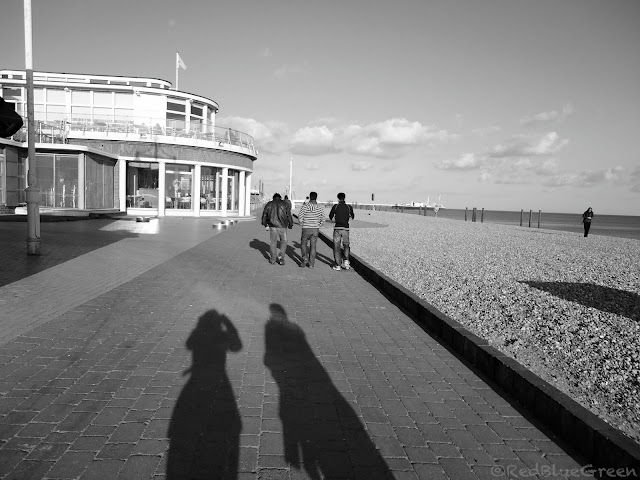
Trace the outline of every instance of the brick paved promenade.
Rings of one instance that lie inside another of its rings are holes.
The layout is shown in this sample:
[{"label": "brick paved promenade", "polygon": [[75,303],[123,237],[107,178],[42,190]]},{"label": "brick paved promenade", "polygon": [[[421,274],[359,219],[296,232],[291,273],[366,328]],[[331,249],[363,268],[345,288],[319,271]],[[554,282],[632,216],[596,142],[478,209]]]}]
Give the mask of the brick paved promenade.
[{"label": "brick paved promenade", "polygon": [[[330,270],[331,252],[321,241],[315,270],[299,268],[291,248],[285,267],[267,263],[268,235],[257,221],[243,221],[222,232],[211,228],[212,220],[162,219],[147,224],[104,220],[42,224],[43,257],[24,256],[26,224],[0,222],[0,445],[0,478],[5,479],[263,479],[379,478],[424,479],[558,478],[568,470],[582,466],[502,397],[356,273]],[[294,226],[292,243],[297,247],[301,227]],[[576,472],[571,478],[589,478]]]}]

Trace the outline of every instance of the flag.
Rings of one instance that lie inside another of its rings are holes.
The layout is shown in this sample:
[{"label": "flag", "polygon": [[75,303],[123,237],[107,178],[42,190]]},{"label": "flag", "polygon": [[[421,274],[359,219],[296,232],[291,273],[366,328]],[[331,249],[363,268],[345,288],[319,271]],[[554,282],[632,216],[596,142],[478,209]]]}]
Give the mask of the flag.
[{"label": "flag", "polygon": [[176,68],[180,67],[181,68],[185,70],[187,69],[186,65],[181,58],[178,52],[176,52],[176,56],[177,62]]}]

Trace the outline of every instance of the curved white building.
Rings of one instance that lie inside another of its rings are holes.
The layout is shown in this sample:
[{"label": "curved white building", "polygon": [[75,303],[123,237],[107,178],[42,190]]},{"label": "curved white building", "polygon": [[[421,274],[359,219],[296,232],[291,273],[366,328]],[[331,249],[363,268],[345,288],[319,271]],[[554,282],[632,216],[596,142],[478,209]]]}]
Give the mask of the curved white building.
[{"label": "curved white building", "polygon": [[[162,216],[246,216],[250,214],[251,176],[257,155],[252,137],[242,132],[217,126],[215,120],[219,107],[216,102],[198,95],[172,90],[170,82],[149,78],[34,72],[34,115],[36,122],[36,179],[41,193],[40,210],[82,214],[94,212],[126,212],[133,215]],[[0,70],[0,95],[23,116],[25,127],[10,139],[0,139],[0,205],[11,208],[24,204],[28,164],[26,129],[26,73],[19,70]]]}]

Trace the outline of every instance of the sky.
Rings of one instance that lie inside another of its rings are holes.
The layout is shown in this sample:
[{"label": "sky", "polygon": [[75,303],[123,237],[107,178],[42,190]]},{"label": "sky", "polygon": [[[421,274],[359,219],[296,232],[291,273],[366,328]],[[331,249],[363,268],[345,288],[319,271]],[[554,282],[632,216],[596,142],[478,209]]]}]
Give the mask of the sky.
[{"label": "sky", "polygon": [[[293,196],[303,198],[311,191],[318,192],[319,200],[335,200],[337,192],[345,192],[348,202],[399,203],[439,201],[447,207],[580,213],[590,206],[599,214],[640,215],[640,0],[238,0],[223,2],[187,0],[32,0],[33,62],[36,71],[152,77],[175,82],[175,51],[188,67],[180,72],[179,89],[212,99],[221,106],[215,124],[252,134],[260,155],[254,164],[253,186],[261,181],[267,194],[286,192],[293,163]],[[25,68],[23,0],[1,0],[0,15],[0,69]]]}]

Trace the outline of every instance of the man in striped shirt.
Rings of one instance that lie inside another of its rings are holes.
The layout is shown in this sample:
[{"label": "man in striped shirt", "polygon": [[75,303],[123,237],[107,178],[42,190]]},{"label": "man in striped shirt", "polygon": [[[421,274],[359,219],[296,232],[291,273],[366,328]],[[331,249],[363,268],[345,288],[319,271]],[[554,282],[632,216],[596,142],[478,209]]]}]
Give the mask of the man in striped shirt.
[{"label": "man in striped shirt", "polygon": [[[316,245],[320,228],[324,223],[325,218],[324,207],[317,204],[317,192],[310,192],[309,197],[309,201],[301,206],[298,216],[299,222],[302,227],[301,244],[301,251],[302,261],[300,265],[301,268],[305,267],[314,268],[316,253]],[[311,245],[308,250],[308,243]]]}]

